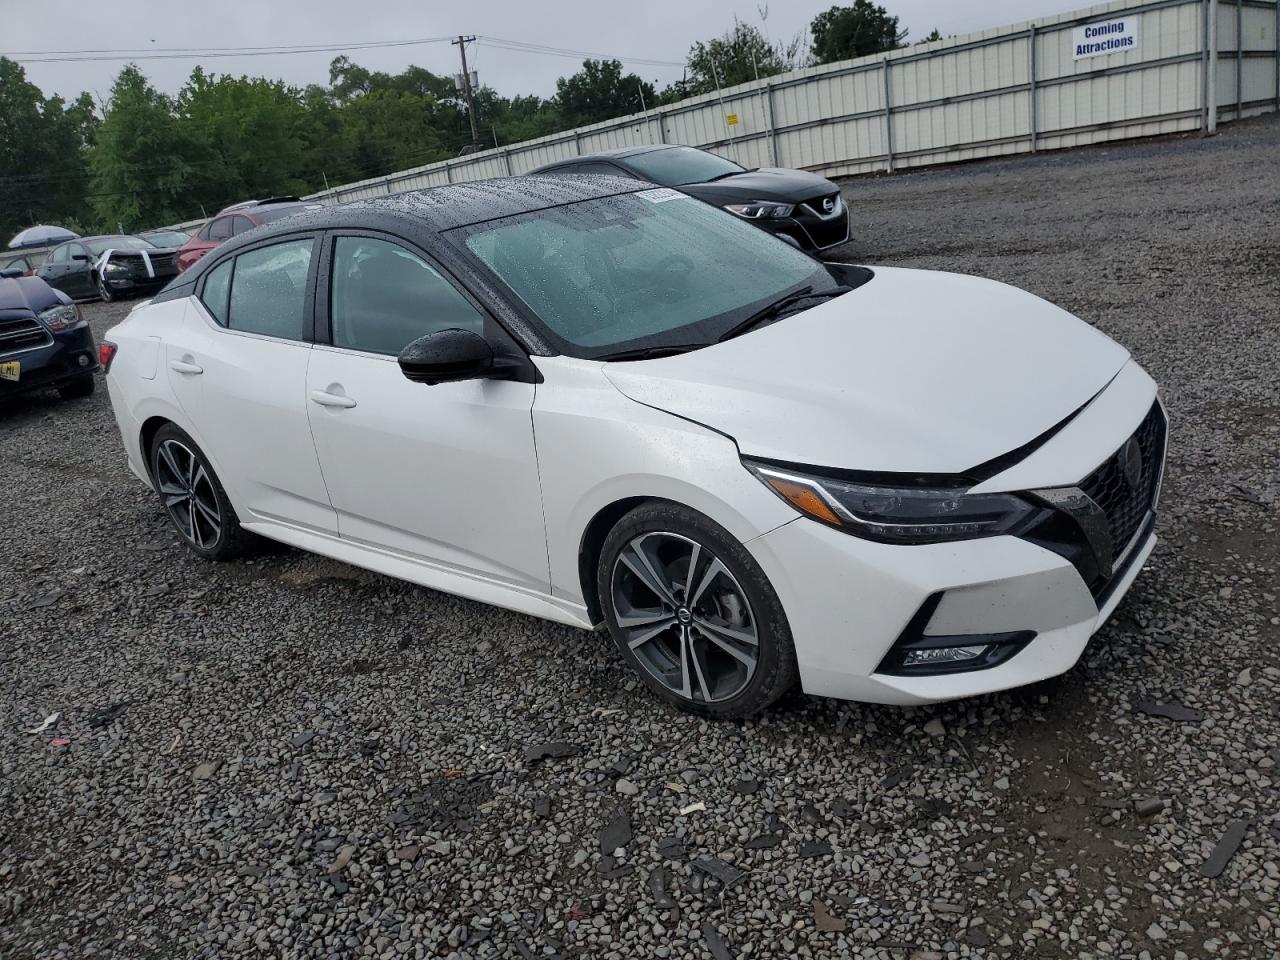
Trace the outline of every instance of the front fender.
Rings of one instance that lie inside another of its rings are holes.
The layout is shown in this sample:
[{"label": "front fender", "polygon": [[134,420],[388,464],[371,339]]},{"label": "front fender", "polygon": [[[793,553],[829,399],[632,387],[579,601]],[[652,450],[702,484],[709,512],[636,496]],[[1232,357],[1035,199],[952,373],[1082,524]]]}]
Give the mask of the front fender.
[{"label": "front fender", "polygon": [[742,467],[735,441],[708,428],[630,400],[614,388],[601,373],[599,363],[556,357],[535,359],[546,380],[538,386],[533,413],[546,525],[552,594],[558,597],[584,603],[579,566],[579,553],[585,531],[600,512],[621,501],[638,498],[671,500],[703,513],[744,543],[794,519],[797,514]]}]

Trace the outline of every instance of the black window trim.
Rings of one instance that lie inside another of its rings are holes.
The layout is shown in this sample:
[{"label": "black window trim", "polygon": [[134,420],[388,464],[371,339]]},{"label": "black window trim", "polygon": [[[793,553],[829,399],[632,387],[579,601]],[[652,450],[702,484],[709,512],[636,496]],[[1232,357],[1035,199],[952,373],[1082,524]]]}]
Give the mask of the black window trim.
[{"label": "black window trim", "polygon": [[496,354],[519,363],[519,369],[507,378],[527,382],[541,382],[542,377],[530,359],[530,351],[512,332],[485,300],[475,294],[441,258],[425,250],[422,245],[407,237],[388,230],[361,228],[331,228],[323,231],[317,273],[311,334],[313,343],[332,351],[396,362],[396,357],[337,345],[332,342],[330,309],[332,269],[337,239],[367,237],[400,246],[420,259],[435,271],[479,313],[485,324],[486,337],[494,347]]},{"label": "black window trim", "polygon": [[[203,268],[192,293],[204,312],[207,321],[214,329],[223,333],[272,341],[310,346],[314,344],[314,318],[320,255],[315,245],[321,241],[323,231],[308,229],[286,234],[275,234],[236,248],[215,259],[212,253],[207,257],[214,262]],[[227,325],[220,324],[210,311],[204,300],[204,290],[208,277],[226,261],[234,261],[244,254],[263,248],[310,238],[313,245],[305,285],[302,332],[302,339],[272,336],[245,330],[238,330],[231,326],[230,295],[235,280],[236,264],[232,263],[230,280],[228,284]]]}]

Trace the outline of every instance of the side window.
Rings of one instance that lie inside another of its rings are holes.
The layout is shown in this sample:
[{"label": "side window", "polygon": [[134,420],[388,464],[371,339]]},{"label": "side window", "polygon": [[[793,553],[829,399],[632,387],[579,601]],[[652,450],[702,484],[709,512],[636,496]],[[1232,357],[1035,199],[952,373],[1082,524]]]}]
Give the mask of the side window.
[{"label": "side window", "polygon": [[70,251],[70,247],[65,245],[57,248],[49,255],[49,263],[65,263],[69,261]]},{"label": "side window", "polygon": [[339,237],[334,244],[330,309],[333,345],[369,352],[394,355],[415,339],[444,329],[461,328],[483,334],[484,318],[450,282],[420,258],[399,245],[379,239],[360,237]]},{"label": "side window", "polygon": [[255,226],[247,217],[238,215],[231,218],[232,222],[232,235],[238,235],[251,229]]},{"label": "side window", "polygon": [[303,340],[305,327],[306,285],[314,242],[309,238],[281,243],[243,253],[235,259],[234,276],[231,285],[227,323],[231,329],[294,340]]},{"label": "side window", "polygon": [[228,316],[228,297],[234,259],[228,259],[209,272],[205,278],[201,300],[219,325],[226,327]]},{"label": "side window", "polygon": [[231,235],[232,218],[228,217],[222,217],[215,220],[209,225],[208,232],[208,239],[215,241],[227,240]]},{"label": "side window", "polygon": [[202,240],[210,240],[210,232],[214,221],[208,221],[196,232],[196,238]]}]

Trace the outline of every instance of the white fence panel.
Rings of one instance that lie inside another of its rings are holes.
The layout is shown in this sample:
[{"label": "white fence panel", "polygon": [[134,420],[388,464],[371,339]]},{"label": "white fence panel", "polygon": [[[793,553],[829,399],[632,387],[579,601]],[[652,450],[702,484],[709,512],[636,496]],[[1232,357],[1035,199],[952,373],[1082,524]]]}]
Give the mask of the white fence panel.
[{"label": "white fence panel", "polygon": [[[1277,55],[1280,9],[1276,0],[1118,0],[1098,6],[841,63],[808,68],[616,120],[320,192],[315,198],[343,201],[454,182],[525,173],[546,163],[604,149],[659,143],[684,143],[708,149],[748,166],[788,166],[839,176],[1211,127],[1214,122],[1280,109],[1280,59]],[[1075,45],[1087,27],[1122,20],[1133,47],[1097,55],[1082,55]],[[1209,25],[1216,27],[1216,50],[1209,51]],[[1211,95],[1217,110],[1211,119],[1207,104]]]}]

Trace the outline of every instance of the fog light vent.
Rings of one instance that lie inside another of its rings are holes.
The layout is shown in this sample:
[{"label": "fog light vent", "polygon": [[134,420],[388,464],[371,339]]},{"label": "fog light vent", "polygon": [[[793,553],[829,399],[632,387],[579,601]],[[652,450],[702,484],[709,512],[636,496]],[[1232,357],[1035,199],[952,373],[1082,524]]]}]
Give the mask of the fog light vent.
[{"label": "fog light vent", "polygon": [[941,602],[943,592],[930,595],[911,619],[877,668],[877,673],[901,676],[924,676],[956,673],[988,669],[1008,660],[1033,640],[1037,634],[1031,630],[1000,633],[945,636],[924,635],[925,630]]}]

